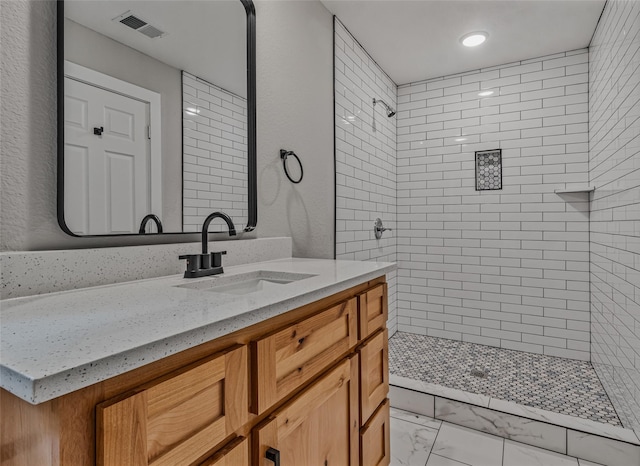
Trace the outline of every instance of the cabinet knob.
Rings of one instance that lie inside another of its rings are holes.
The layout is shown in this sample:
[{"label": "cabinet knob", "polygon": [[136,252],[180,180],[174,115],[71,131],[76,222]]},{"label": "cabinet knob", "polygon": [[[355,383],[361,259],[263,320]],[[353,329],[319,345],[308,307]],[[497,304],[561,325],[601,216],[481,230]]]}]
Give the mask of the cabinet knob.
[{"label": "cabinet knob", "polygon": [[273,462],[275,466],[280,466],[280,451],[274,448],[269,447],[271,448],[268,448],[265,455],[266,459],[267,459]]}]

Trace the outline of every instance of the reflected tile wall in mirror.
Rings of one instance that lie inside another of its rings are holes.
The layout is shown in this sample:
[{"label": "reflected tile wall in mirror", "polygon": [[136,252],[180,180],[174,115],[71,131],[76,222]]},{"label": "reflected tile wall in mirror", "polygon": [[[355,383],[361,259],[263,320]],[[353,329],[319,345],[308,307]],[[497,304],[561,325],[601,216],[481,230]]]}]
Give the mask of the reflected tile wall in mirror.
[{"label": "reflected tile wall in mirror", "polygon": [[[183,71],[182,76],[183,102],[183,232],[200,231],[203,218],[214,211],[223,211],[231,217],[237,228],[247,224],[248,217],[247,166],[247,103],[246,99],[226,91],[202,79]],[[224,231],[212,225],[211,231]]]}]

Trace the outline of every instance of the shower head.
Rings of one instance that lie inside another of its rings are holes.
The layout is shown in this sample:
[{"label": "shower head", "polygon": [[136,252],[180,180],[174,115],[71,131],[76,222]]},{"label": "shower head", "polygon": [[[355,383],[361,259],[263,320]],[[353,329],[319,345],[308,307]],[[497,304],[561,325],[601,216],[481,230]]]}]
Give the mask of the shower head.
[{"label": "shower head", "polygon": [[387,117],[391,117],[396,114],[396,111],[382,100],[380,99],[373,98],[373,106],[375,107],[376,104],[379,103],[383,105],[386,111],[387,115]]}]

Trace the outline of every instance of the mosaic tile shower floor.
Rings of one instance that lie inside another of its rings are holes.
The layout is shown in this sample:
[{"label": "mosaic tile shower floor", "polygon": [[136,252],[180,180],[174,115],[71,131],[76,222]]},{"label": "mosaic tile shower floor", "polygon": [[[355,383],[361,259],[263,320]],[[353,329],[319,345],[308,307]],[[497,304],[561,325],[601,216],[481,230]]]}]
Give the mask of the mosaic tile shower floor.
[{"label": "mosaic tile shower floor", "polygon": [[566,359],[414,334],[398,332],[389,341],[389,366],[391,374],[517,403],[550,411],[618,426],[622,425],[590,362]]}]

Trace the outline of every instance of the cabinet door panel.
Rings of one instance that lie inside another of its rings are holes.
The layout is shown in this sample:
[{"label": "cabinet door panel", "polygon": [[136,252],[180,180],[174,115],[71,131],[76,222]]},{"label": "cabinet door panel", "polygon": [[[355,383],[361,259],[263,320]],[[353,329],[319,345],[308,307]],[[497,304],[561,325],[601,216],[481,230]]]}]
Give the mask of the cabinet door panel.
[{"label": "cabinet door panel", "polygon": [[377,286],[360,295],[359,298],[359,337],[362,341],[372,334],[378,329],[384,328],[386,324],[388,313],[387,290],[387,284],[385,283]]},{"label": "cabinet door panel", "polygon": [[388,331],[387,329],[380,331],[368,341],[363,346],[359,348],[360,358],[361,426],[365,424],[369,418],[378,407],[387,397],[389,389],[388,346]]},{"label": "cabinet door panel", "polygon": [[249,466],[249,442],[247,438],[243,437],[237,437],[213,456],[204,461],[200,466]]},{"label": "cabinet door panel", "polygon": [[247,347],[238,345],[230,349],[204,359],[135,389],[136,394],[126,394],[97,406],[97,463],[104,466],[152,465],[156,466],[190,464],[207,454],[210,450],[223,441],[248,420],[248,390]]},{"label": "cabinet door panel", "polygon": [[385,400],[367,424],[361,431],[361,466],[387,466],[390,462],[390,420],[389,401]]},{"label": "cabinet door panel", "polygon": [[253,342],[256,361],[256,382],[253,386],[253,411],[259,415],[310,380],[348,352],[357,342],[357,304],[356,297],[346,301],[275,333]]},{"label": "cabinet door panel", "polygon": [[258,465],[273,465],[265,459],[268,448],[278,449],[280,455],[281,465],[330,466],[357,466],[359,453],[358,404],[358,369],[357,356],[353,355],[351,359],[345,360],[323,377],[278,410],[264,423],[256,428],[253,435],[254,439],[256,457],[254,463]]},{"label": "cabinet door panel", "polygon": [[109,466],[113,465],[142,466],[148,466],[146,421],[147,417],[147,404],[146,395],[144,392],[129,397],[112,405],[107,409],[97,409],[97,434],[98,448],[97,459],[98,465]]}]

